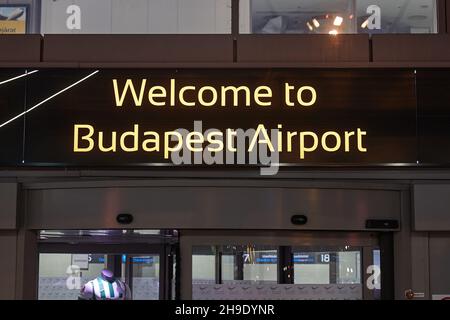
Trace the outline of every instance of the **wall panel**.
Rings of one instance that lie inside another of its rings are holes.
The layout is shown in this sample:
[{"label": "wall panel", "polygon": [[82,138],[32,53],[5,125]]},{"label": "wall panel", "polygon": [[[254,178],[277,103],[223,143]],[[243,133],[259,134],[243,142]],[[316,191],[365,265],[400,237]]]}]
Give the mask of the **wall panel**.
[{"label": "wall panel", "polygon": [[446,34],[425,35],[419,34],[386,34],[382,35],[375,35],[372,37],[373,57],[373,62],[422,62],[426,61],[431,62],[446,62],[450,61],[450,35]]},{"label": "wall panel", "polygon": [[450,231],[450,185],[444,184],[415,184],[413,191],[413,218],[415,231]]},{"label": "wall panel", "polygon": [[233,54],[233,45],[231,36],[225,35],[74,35],[70,36],[62,35],[45,35],[43,45],[43,62],[96,62],[100,63],[121,62],[146,62],[150,63],[187,62],[201,62],[205,63],[212,62],[232,62]]},{"label": "wall panel", "polygon": [[361,34],[357,35],[340,35],[336,37],[325,35],[314,34],[312,35],[239,35],[237,44],[238,62],[281,62],[285,63],[300,62],[317,62],[321,63],[334,62],[369,62],[369,40],[368,35]]},{"label": "wall panel", "polygon": [[2,283],[0,287],[0,300],[11,300],[15,298],[16,274],[16,259],[17,241],[17,237],[16,232],[4,231],[0,231],[0,255],[2,258],[0,265],[0,278],[2,279]]},{"label": "wall panel", "polygon": [[[164,187],[144,188],[101,188],[30,190],[27,215],[28,229],[87,229],[124,228],[116,222],[116,216],[121,213],[129,213],[135,216],[134,222],[128,228],[232,229],[341,230],[364,230],[366,219],[400,219],[400,191],[326,189],[251,188],[239,187]],[[293,214],[305,214],[310,218],[305,226],[298,227],[291,224],[290,219]]]},{"label": "wall panel", "polygon": [[16,183],[0,183],[0,230],[7,230],[16,229],[17,225],[17,195],[18,187]]}]

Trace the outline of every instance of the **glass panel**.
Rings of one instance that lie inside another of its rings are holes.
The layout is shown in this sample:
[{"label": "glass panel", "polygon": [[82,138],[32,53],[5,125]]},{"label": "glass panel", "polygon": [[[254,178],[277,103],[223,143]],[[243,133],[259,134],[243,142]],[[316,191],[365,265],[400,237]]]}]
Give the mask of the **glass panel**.
[{"label": "glass panel", "polygon": [[132,290],[133,300],[159,300],[159,274],[160,268],[159,255],[147,255],[145,256],[135,256],[131,257],[132,267],[132,278],[133,276],[132,285],[133,283]]},{"label": "glass panel", "polygon": [[278,269],[277,265],[278,259],[278,250],[274,248],[258,246],[248,246],[244,252],[244,267],[243,269],[244,281],[264,282],[268,282],[277,283],[277,273]]},{"label": "glass panel", "polygon": [[42,253],[39,257],[39,277],[38,300],[77,300],[80,294],[80,290],[87,282],[97,278],[100,274],[102,270],[107,268],[107,256],[103,254],[67,254],[63,253],[59,254],[48,254]]},{"label": "glass panel", "polygon": [[[192,296],[193,300],[225,300],[230,299],[235,300],[244,299],[251,300],[272,299],[303,300],[307,299],[320,300],[363,300],[363,273],[362,248],[346,246],[340,247],[318,247],[310,246],[303,247],[247,245],[229,245],[227,246],[199,246],[193,248],[193,267]],[[378,265],[378,270],[372,270],[379,275],[379,250],[373,250],[373,266],[365,266],[375,269]],[[367,287],[371,291],[379,287],[379,279],[375,279],[373,287]],[[379,298],[379,291],[373,291],[373,298]]]},{"label": "glass panel", "polygon": [[237,272],[238,272],[237,268],[236,255],[224,254],[222,256],[222,280],[224,283],[230,281],[234,281],[236,273]]},{"label": "glass panel", "polygon": [[220,248],[222,253],[221,257],[222,263],[222,279],[223,283],[270,283],[277,283],[277,278],[278,266],[277,268],[278,251],[276,247],[266,246],[258,246],[250,245],[248,246],[225,246]]},{"label": "glass panel", "polygon": [[127,1],[105,0],[42,0],[41,19],[41,31],[35,30],[36,33],[40,32],[44,34],[65,34],[69,33],[86,34],[227,34],[231,33],[231,0],[135,0]]},{"label": "glass panel", "polygon": [[361,256],[359,251],[354,251],[350,252],[337,252],[338,274],[337,283],[342,284],[357,284],[361,283]]},{"label": "glass panel", "polygon": [[[192,256],[193,264],[192,296],[194,300],[203,299],[213,300],[232,299],[247,299],[264,298],[270,286],[274,286],[274,290],[278,289],[277,285],[278,271],[278,250],[276,246],[240,245],[230,245],[228,246],[204,246],[194,247]],[[216,271],[219,266],[221,270],[220,277],[216,277]]]},{"label": "glass panel", "polygon": [[330,267],[331,261],[331,254],[328,252],[300,252],[294,251],[294,284],[330,284],[330,273],[332,272]]},{"label": "glass panel", "polygon": [[294,264],[294,284],[361,284],[361,251],[352,250],[348,248],[334,249],[330,251],[302,251],[301,248],[294,248],[293,258]]},{"label": "glass panel", "polygon": [[193,248],[192,263],[192,279],[193,283],[197,284],[210,283],[215,283],[216,274],[215,270],[216,256],[216,249],[212,246],[201,246]]},{"label": "glass panel", "polygon": [[374,251],[373,249],[373,275],[374,273],[372,288],[373,288],[374,296],[375,299],[381,299],[381,254],[379,249],[375,249]]},{"label": "glass panel", "polygon": [[[127,255],[113,254],[92,254],[43,253],[39,254],[39,277],[38,300],[76,300],[80,298],[84,300],[102,299],[111,300],[118,299],[152,300],[159,299],[159,255],[150,255],[134,256],[127,259]],[[111,277],[102,284],[108,289],[104,289],[105,297],[99,296],[101,292],[95,288],[97,279],[101,278],[105,269],[111,271]],[[88,293],[82,289],[86,284],[91,289]],[[132,277],[131,282],[129,275],[127,269],[131,271]],[[111,291],[109,284],[113,287]]]},{"label": "glass panel", "polygon": [[413,0],[409,1],[397,0],[240,0],[240,33],[287,34],[291,33],[298,34],[312,34],[373,33],[437,33],[437,12],[435,0]]}]

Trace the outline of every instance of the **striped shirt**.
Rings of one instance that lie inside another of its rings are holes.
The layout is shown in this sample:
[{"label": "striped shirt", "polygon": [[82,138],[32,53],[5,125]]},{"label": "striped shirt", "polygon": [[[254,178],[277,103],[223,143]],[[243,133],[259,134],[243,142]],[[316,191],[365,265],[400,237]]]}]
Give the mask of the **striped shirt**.
[{"label": "striped shirt", "polygon": [[110,282],[100,277],[97,278],[85,284],[81,290],[81,297],[85,299],[92,300],[124,300],[130,298],[127,291],[129,290],[125,284],[119,280],[117,280]]}]

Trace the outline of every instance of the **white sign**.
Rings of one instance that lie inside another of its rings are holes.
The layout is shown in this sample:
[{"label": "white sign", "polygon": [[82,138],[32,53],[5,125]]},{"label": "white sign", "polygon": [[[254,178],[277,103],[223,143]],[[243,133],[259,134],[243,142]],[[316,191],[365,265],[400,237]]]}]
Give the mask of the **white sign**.
[{"label": "white sign", "polygon": [[85,270],[89,268],[89,255],[87,254],[72,254],[72,265],[78,266],[81,269],[85,269]]}]

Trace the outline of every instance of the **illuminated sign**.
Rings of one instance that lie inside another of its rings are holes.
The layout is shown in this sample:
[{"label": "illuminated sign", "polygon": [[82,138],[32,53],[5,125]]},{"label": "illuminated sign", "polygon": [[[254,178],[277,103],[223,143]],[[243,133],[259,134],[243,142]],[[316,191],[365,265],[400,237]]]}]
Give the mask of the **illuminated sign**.
[{"label": "illuminated sign", "polygon": [[[0,160],[2,164],[14,163],[26,166],[40,165],[53,166],[106,167],[152,165],[216,166],[235,165],[276,166],[280,164],[315,166],[330,165],[369,166],[383,164],[415,164],[417,160],[415,73],[411,70],[320,70],[298,69],[142,69],[138,70],[116,69],[91,70],[87,69],[47,69],[41,70],[15,71],[17,79],[0,86],[0,92],[6,95],[0,102],[3,111],[16,105],[14,112],[0,112],[0,143],[10,145]],[[0,83],[14,77],[14,72],[2,73]],[[13,129],[19,140],[10,142]]]}]

